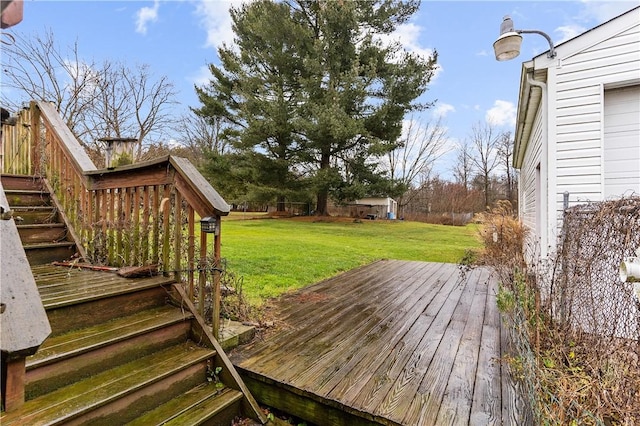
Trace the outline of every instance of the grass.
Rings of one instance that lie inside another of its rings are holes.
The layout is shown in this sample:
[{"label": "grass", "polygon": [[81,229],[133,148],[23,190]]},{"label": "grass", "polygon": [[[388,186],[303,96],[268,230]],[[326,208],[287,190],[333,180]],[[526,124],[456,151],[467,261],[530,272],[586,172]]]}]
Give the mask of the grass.
[{"label": "grass", "polygon": [[404,221],[364,221],[358,224],[352,221],[332,222],[316,222],[282,219],[263,219],[259,220],[223,220],[222,231],[222,255],[227,261],[227,268],[244,279],[243,291],[251,304],[259,305],[268,298],[278,296],[288,291],[300,288],[350,269],[381,259],[393,259],[456,263],[462,258],[466,250],[480,248],[477,226],[455,227]]}]

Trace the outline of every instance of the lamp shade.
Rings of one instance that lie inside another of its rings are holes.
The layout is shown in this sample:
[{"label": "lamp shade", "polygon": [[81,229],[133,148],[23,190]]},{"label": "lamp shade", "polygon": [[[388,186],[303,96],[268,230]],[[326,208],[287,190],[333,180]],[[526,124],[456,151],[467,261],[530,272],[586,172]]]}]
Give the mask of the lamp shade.
[{"label": "lamp shade", "polygon": [[522,36],[518,33],[514,31],[503,33],[493,44],[496,59],[499,61],[504,61],[512,59],[519,55],[522,41]]},{"label": "lamp shade", "polygon": [[201,219],[200,224],[201,222],[201,231],[205,233],[211,233],[215,234],[216,232],[216,221],[217,223],[216,217],[212,216],[208,216],[210,217],[205,217]]}]

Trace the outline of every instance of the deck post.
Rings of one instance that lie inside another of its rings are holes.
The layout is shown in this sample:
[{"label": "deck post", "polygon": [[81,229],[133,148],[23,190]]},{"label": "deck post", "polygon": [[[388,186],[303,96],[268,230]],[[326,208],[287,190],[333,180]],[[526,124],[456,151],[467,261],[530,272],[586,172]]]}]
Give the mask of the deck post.
[{"label": "deck post", "polygon": [[218,214],[216,217],[216,231],[214,234],[214,254],[213,277],[213,295],[212,324],[213,334],[216,339],[219,339],[220,319],[221,289],[220,284],[221,279],[220,263],[221,241],[220,237],[221,225],[221,218]]},{"label": "deck post", "polygon": [[206,286],[206,258],[207,234],[201,230],[200,245],[199,277],[198,290],[198,311],[202,317],[204,315],[205,292]]},{"label": "deck post", "polygon": [[21,356],[20,358],[6,361],[5,386],[3,397],[4,410],[7,412],[17,409],[23,405],[25,401],[25,387],[26,365],[26,358]]},{"label": "deck post", "polygon": [[28,167],[32,167],[29,174],[43,176],[45,172],[43,164],[41,160],[42,144],[40,126],[40,111],[34,101],[30,101],[30,131],[29,135],[30,143],[30,149],[31,161]]}]

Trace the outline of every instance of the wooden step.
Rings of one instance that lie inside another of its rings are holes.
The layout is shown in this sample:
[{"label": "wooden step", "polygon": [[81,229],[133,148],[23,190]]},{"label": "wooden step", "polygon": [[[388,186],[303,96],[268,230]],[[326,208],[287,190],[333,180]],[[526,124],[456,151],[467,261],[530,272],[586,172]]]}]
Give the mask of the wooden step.
[{"label": "wooden step", "polygon": [[31,244],[27,244],[23,245],[29,263],[33,266],[48,264],[55,261],[64,261],[73,257],[77,253],[75,243],[70,241],[64,241],[60,242],[39,243]]},{"label": "wooden step", "polygon": [[33,206],[23,207],[17,206],[19,207],[11,207],[14,219],[18,225],[40,224],[49,223],[59,223],[59,216],[56,208],[52,206]]},{"label": "wooden step", "polygon": [[[141,279],[126,279],[112,273],[96,273],[92,271],[69,270],[69,276],[60,282],[55,281],[44,283],[35,278],[53,331],[53,335],[65,333],[76,328],[81,324],[86,327],[97,325],[121,316],[130,315],[148,309],[165,305],[168,298],[168,287],[174,282],[172,278],[160,276]],[[60,268],[64,270],[69,268]]]},{"label": "wooden step", "polygon": [[37,206],[49,206],[52,204],[49,192],[48,191],[32,190],[5,190],[5,194],[9,204],[9,206],[14,207]]},{"label": "wooden step", "polygon": [[160,405],[165,403],[206,381],[208,360],[216,354],[214,350],[199,347],[192,342],[187,342],[105,371],[78,382],[26,402],[23,407],[0,417],[0,422],[3,426],[14,425],[57,425],[71,422],[75,424],[108,425],[125,423]]},{"label": "wooden step", "polygon": [[156,308],[147,310],[131,315],[118,318],[96,326],[88,327],[51,337],[45,341],[36,354],[28,358],[26,367],[27,399],[31,399],[69,384],[96,371],[102,371],[114,367],[113,362],[124,363],[187,340],[189,335],[191,314],[171,305],[166,305]]},{"label": "wooden step", "polygon": [[158,426],[165,425],[169,426],[196,425],[202,424],[214,418],[217,424],[224,424],[229,425],[240,410],[240,404],[243,396],[240,391],[218,386],[214,383],[204,383],[180,396],[171,400],[155,409],[144,414],[126,425],[129,426]]},{"label": "wooden step", "polygon": [[8,190],[32,190],[36,191],[41,190],[45,190],[45,188],[41,178],[37,176],[14,175],[10,174],[0,174],[0,180],[5,191]]},{"label": "wooden step", "polygon": [[69,236],[66,227],[64,223],[48,223],[46,224],[41,224],[19,225],[17,227],[21,240],[24,245],[30,244],[68,241]]}]

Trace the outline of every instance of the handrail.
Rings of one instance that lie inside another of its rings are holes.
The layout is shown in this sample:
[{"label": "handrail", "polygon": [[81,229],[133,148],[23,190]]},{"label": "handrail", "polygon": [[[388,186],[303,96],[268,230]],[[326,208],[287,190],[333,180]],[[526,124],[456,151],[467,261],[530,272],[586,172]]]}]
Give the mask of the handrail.
[{"label": "handrail", "polygon": [[[98,169],[52,105],[46,102],[33,101],[28,110],[23,111],[29,127],[29,143],[16,145],[14,157],[31,162],[30,173],[45,176],[69,222],[69,226],[91,263],[119,266],[158,264],[164,274],[170,274],[187,285],[188,293],[203,314],[208,281],[214,303],[213,322],[214,335],[218,335],[219,320],[220,218],[229,214],[230,207],[188,160],[179,157],[167,156],[141,163],[114,168]],[[218,223],[212,247],[208,246],[206,234],[200,232],[200,239],[196,238],[197,217],[214,216]],[[22,173],[25,167],[19,163],[15,169]],[[29,156],[22,155],[22,151],[29,151]]]},{"label": "handrail", "polygon": [[2,287],[0,294],[0,312],[2,336],[0,340],[0,348],[2,352],[13,353],[23,353],[38,347],[51,332],[45,309],[40,301],[39,295],[33,275],[31,274],[26,254],[22,246],[15,222],[8,208],[8,204],[1,181],[0,184],[0,248],[0,280]]},{"label": "handrail", "polygon": [[33,355],[52,331],[24,250],[14,220],[11,216],[2,184],[0,181],[0,282],[2,286],[0,293],[0,323],[1,331],[0,348],[3,354],[2,378],[3,382],[2,402],[7,412],[20,405],[24,400],[24,388],[23,383],[25,360],[26,356]]}]

